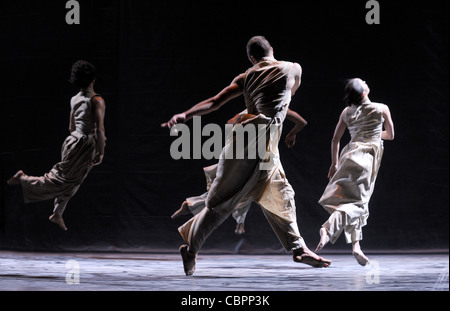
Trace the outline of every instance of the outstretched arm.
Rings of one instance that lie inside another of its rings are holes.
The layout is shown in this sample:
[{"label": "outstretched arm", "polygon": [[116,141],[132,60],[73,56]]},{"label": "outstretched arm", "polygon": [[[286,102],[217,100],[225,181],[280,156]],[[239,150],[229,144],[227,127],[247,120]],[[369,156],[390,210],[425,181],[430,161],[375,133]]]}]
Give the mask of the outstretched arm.
[{"label": "outstretched arm", "polygon": [[240,77],[241,76],[237,76],[232,82],[232,83],[216,95],[201,102],[195,105],[191,108],[182,113],[174,115],[168,122],[161,124],[161,127],[166,127],[170,128],[178,123],[183,123],[189,120],[194,116],[198,116],[207,114],[213,111],[217,110],[226,103],[232,99],[242,94],[242,90],[237,82]]},{"label": "outstretched arm", "polygon": [[345,109],[340,116],[332,139],[331,148],[331,153],[332,163],[329,170],[328,177],[330,179],[333,177],[337,170],[340,145],[340,141],[344,133],[346,128],[346,124],[343,120],[343,116],[346,110],[347,109]]},{"label": "outstretched arm", "polygon": [[307,121],[303,118],[296,112],[290,109],[288,109],[286,117],[287,119],[295,124],[294,126],[289,132],[286,136],[285,141],[286,144],[288,148],[292,148],[295,145],[296,135],[298,133],[307,125]]},{"label": "outstretched arm", "polygon": [[106,139],[105,133],[104,122],[104,116],[106,107],[104,101],[101,97],[97,96],[92,99],[93,108],[94,116],[94,120],[96,124],[97,130],[96,128],[97,134],[97,154],[94,160],[94,165],[98,165],[102,163],[104,155],[104,151]]}]

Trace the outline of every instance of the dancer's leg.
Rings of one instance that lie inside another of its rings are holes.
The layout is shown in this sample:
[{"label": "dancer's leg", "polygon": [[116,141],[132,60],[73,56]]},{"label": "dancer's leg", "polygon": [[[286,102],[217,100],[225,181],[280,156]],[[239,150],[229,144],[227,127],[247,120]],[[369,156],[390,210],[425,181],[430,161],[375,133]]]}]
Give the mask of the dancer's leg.
[{"label": "dancer's leg", "polygon": [[330,240],[330,238],[327,229],[324,227],[322,227],[319,232],[320,232],[320,239],[319,243],[316,248],[315,251],[316,253],[320,251]]},{"label": "dancer's leg", "polygon": [[172,214],[171,218],[174,219],[180,216],[187,215],[191,213],[190,209],[189,209],[187,201],[184,201],[179,209]]},{"label": "dancer's leg", "polygon": [[297,222],[295,199],[294,200],[295,193],[285,176],[281,164],[278,169],[273,173],[267,186],[258,202],[262,209],[265,216],[281,243],[287,251],[293,251],[293,261],[303,263],[316,267],[327,267],[331,261],[318,256],[309,250],[300,234]]},{"label": "dancer's leg", "polygon": [[196,264],[196,258],[199,251],[206,240],[213,231],[222,224],[225,220],[232,212],[232,208],[227,209],[218,207],[213,211],[206,207],[201,212],[193,217],[178,229],[186,244],[181,246],[180,250],[186,275],[191,275],[194,273]]},{"label": "dancer's leg", "polygon": [[295,262],[302,263],[318,268],[327,267],[331,264],[331,260],[325,259],[317,255],[309,249],[303,239],[300,235],[296,221],[288,221],[270,212],[263,208],[263,212],[279,240],[286,250],[293,251],[293,259]]},{"label": "dancer's leg", "polygon": [[344,212],[339,211],[334,211],[330,216],[327,221],[323,224],[320,230],[320,239],[319,243],[316,248],[316,252],[319,252],[328,242],[335,243],[338,238],[344,229],[346,225],[345,220],[346,220]]},{"label": "dancer's leg", "polygon": [[236,224],[235,233],[237,235],[243,235],[245,232],[245,224],[243,223],[238,223]]},{"label": "dancer's leg", "polygon": [[188,276],[193,275],[195,271],[196,267],[196,257],[197,255],[189,251],[189,246],[187,245],[181,245],[179,249],[182,258],[185,274]]},{"label": "dancer's leg", "polygon": [[252,203],[252,198],[251,200],[250,196],[245,196],[237,205],[235,209],[232,214],[232,216],[236,221],[236,223],[235,234],[240,235],[244,234],[245,232],[245,220]]},{"label": "dancer's leg", "polygon": [[[67,228],[64,222],[62,215],[65,210],[66,207],[68,202],[72,196],[69,194],[65,194],[55,198],[54,203],[54,208],[53,213],[49,218],[50,221],[56,224],[61,227],[64,231],[67,231]],[[76,187],[76,189],[74,189],[73,194],[77,191],[79,187]]]},{"label": "dancer's leg", "polygon": [[369,259],[365,256],[361,249],[359,241],[356,241],[352,242],[352,251],[353,255],[357,261],[361,266],[364,266],[370,263]]}]

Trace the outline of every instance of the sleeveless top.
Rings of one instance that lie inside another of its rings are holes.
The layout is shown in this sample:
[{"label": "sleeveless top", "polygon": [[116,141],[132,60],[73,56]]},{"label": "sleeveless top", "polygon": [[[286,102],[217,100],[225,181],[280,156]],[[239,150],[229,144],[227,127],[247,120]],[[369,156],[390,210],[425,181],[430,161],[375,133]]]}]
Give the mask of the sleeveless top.
[{"label": "sleeveless top", "polygon": [[346,124],[351,137],[351,142],[380,142],[384,120],[382,113],[383,104],[375,103],[368,101],[359,106],[353,105],[347,108],[347,112],[343,115],[343,120]]},{"label": "sleeveless top", "polygon": [[287,88],[288,83],[289,73],[294,63],[263,58],[263,60],[246,71],[237,82],[240,86],[243,92],[248,113],[255,115],[262,114],[270,118],[281,117],[281,123],[284,119],[291,100],[291,90]]},{"label": "sleeveless top", "polygon": [[96,127],[93,112],[91,100],[94,97],[100,95],[95,95],[91,97],[86,97],[83,92],[80,92],[71,99],[71,108],[75,122],[76,132],[80,133],[84,135],[88,135],[92,133]]}]

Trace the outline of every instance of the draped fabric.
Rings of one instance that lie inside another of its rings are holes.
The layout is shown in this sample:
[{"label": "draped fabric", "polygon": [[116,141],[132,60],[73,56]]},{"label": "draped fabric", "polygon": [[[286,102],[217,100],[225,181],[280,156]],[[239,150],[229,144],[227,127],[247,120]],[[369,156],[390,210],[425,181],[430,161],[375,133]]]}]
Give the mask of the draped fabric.
[{"label": "draped fabric", "polygon": [[[200,213],[202,209],[206,206],[206,199],[211,185],[215,178],[218,164],[216,164],[203,168],[204,173],[206,177],[206,182],[207,186],[206,188],[206,192],[202,194],[197,196],[192,196],[185,199],[188,208],[193,215]],[[246,216],[251,205],[252,201],[247,195],[238,204],[235,209],[232,213],[233,218],[235,219],[237,223],[244,224]]]},{"label": "draped fabric", "polygon": [[61,155],[61,161],[54,165],[52,169],[41,177],[27,176],[21,179],[21,183],[25,203],[37,202],[50,199],[54,199],[54,213],[62,215],[70,198],[74,196],[77,191],[93,166],[93,161],[97,152],[96,143],[95,125],[91,103],[91,98],[80,92],[72,98],[70,104],[74,122],[75,130],[65,140],[62,146]]},{"label": "draped fabric", "polygon": [[23,195],[25,203],[37,202],[50,199],[54,199],[54,213],[59,214],[63,214],[68,202],[75,194],[88,174],[92,167],[92,163],[96,154],[96,138],[94,134],[86,135],[81,134],[75,131],[65,140],[62,148],[61,161],[53,166],[50,172],[39,177],[29,176],[21,180],[21,185],[23,189]]},{"label": "draped fabric", "polygon": [[343,118],[350,132],[351,140],[342,150],[338,162],[338,169],[328,184],[319,202],[329,213],[342,212],[344,220],[332,225],[326,224],[329,230],[330,242],[334,243],[342,230],[345,234],[347,243],[362,240],[362,227],[366,225],[369,214],[369,202],[375,187],[375,184],[384,150],[381,135],[384,119],[382,115],[382,104],[367,102],[359,106],[352,106],[346,109]]},{"label": "draped fabric", "polygon": [[246,150],[243,153],[246,157],[242,159],[234,158],[232,150],[236,150],[239,140],[231,132],[228,137],[217,167],[216,177],[212,183],[206,201],[206,207],[200,212],[179,228],[180,233],[193,252],[198,252],[207,238],[236,208],[240,202],[245,201],[250,197],[262,207],[265,215],[286,251],[301,248],[305,244],[297,228],[296,209],[294,198],[295,193],[285,176],[279,157],[278,146],[281,135],[282,126],[291,98],[291,90],[287,87],[288,83],[290,70],[293,64],[269,59],[264,59],[239,77],[238,81],[243,91],[248,114],[242,117],[234,127],[253,125],[256,129],[258,125],[264,125],[266,131],[257,135],[264,135],[266,155],[252,158],[249,155],[249,150],[256,147],[260,137],[250,137],[244,146]]},{"label": "draped fabric", "polygon": [[[275,58],[298,62],[303,70],[301,85],[289,106],[309,122],[299,134],[293,149],[285,148],[284,137],[293,125],[286,119],[278,148],[285,175],[293,189],[301,235],[312,249],[318,241],[318,230],[330,215],[318,202],[328,182],[327,173],[330,163],[330,143],[337,120],[344,106],[342,99],[346,79],[360,77],[371,87],[371,99],[389,105],[395,126],[396,139],[384,143],[385,151],[370,204],[370,219],[364,230],[364,249],[448,249],[449,163],[449,99],[448,95],[449,41],[448,13],[450,2],[445,0],[426,1],[414,6],[408,0],[380,1],[381,24],[367,25],[365,1],[277,1],[277,6],[288,8],[281,13],[273,9],[273,3],[240,1],[238,7],[229,1],[217,6],[191,1],[142,1],[130,0],[80,1],[80,24],[66,25],[66,1],[35,0],[31,1],[0,1],[0,41],[4,44],[0,52],[0,70],[2,74],[0,129],[0,247],[23,250],[64,251],[177,251],[182,239],[177,230],[189,217],[170,218],[186,197],[206,192],[203,168],[217,163],[218,159],[172,159],[169,149],[175,138],[159,126],[173,115],[216,93],[250,65],[245,50],[246,43],[253,35],[264,35],[273,46]],[[68,83],[71,65],[80,58],[89,61],[97,67],[95,90],[101,93],[106,105],[105,126],[107,141],[103,163],[93,168],[67,206],[63,217],[69,229],[66,233],[47,220],[54,206],[52,201],[24,204],[21,188],[8,186],[6,182],[19,168],[34,176],[50,171],[54,164],[61,161],[61,146],[67,136],[71,97],[79,91]],[[234,235],[235,220],[230,217],[208,239],[202,250],[206,252],[280,253],[280,245],[261,209],[254,202],[246,215],[244,236]],[[202,119],[202,124],[212,123],[222,126],[229,117],[246,108],[242,96]],[[331,249],[349,249],[341,238]],[[350,139],[346,132],[342,146]]]}]

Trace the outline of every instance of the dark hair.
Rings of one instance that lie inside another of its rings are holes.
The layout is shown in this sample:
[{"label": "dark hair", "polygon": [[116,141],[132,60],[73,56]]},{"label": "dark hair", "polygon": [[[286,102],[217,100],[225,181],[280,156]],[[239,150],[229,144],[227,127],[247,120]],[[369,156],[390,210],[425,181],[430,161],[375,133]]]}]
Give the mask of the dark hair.
[{"label": "dark hair", "polygon": [[91,82],[95,80],[96,76],[96,71],[95,66],[88,62],[83,60],[77,60],[72,66],[69,82],[76,86],[80,88],[85,88],[89,86]]},{"label": "dark hair", "polygon": [[246,48],[248,57],[252,56],[258,61],[262,59],[263,57],[268,56],[271,50],[271,46],[267,39],[265,37],[261,36],[253,36],[248,42]]},{"label": "dark hair", "polygon": [[361,105],[363,101],[363,97],[364,89],[359,82],[357,78],[353,78],[355,79],[351,79],[347,80],[347,83],[344,90],[344,99],[345,104],[349,106],[354,105]]}]

